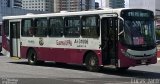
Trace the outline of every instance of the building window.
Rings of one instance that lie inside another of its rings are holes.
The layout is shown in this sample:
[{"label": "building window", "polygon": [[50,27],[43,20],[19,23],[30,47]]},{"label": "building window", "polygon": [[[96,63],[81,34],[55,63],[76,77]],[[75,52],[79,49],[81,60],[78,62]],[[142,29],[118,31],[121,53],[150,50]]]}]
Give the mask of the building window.
[{"label": "building window", "polygon": [[100,33],[99,24],[99,16],[97,15],[93,16],[83,16],[82,19],[82,32],[81,32],[83,37],[94,38],[95,38],[99,37],[99,31]]},{"label": "building window", "polygon": [[35,31],[36,35],[35,33],[36,36],[41,36],[42,37],[47,36],[47,31],[48,33],[47,27],[48,21],[47,23],[47,18],[37,18],[36,20],[35,18],[35,23],[36,33]]},{"label": "building window", "polygon": [[49,21],[49,35],[53,37],[59,37],[63,36],[63,18],[59,18],[61,17],[57,18],[51,18]]},{"label": "building window", "polygon": [[68,37],[79,37],[80,35],[80,17],[79,16],[75,16],[73,17],[65,17],[65,30],[64,28],[65,32],[65,36]]}]

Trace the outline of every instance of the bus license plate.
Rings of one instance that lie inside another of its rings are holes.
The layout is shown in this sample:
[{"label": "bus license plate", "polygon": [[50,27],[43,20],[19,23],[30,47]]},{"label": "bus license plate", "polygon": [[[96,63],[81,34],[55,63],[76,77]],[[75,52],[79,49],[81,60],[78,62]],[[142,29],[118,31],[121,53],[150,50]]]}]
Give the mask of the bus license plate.
[{"label": "bus license plate", "polygon": [[147,60],[141,60],[141,64],[146,64],[147,62]]}]

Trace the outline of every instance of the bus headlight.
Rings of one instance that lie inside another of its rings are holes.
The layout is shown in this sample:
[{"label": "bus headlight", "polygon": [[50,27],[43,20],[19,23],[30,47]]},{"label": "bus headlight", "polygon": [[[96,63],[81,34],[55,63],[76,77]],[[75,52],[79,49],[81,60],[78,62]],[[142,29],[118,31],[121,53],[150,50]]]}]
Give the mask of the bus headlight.
[{"label": "bus headlight", "polygon": [[122,54],[127,57],[134,59],[140,59],[145,58],[149,58],[153,57],[157,55],[156,53],[145,55],[147,54],[141,54],[137,55],[131,54],[128,52],[122,49],[121,50]]},{"label": "bus headlight", "polygon": [[126,51],[122,49],[121,48],[121,52],[126,56],[132,58],[132,55],[130,54]]}]

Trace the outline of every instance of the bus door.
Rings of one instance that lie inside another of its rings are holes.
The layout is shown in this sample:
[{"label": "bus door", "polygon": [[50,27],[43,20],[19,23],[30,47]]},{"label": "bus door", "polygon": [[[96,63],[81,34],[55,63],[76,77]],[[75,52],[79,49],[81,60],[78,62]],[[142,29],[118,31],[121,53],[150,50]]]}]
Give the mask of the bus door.
[{"label": "bus door", "polygon": [[117,34],[118,30],[117,32],[118,28],[117,30],[118,26],[117,27],[118,23],[117,25],[118,18],[116,17],[103,17],[101,20],[101,34],[102,38],[100,39],[102,39],[102,43],[101,47],[102,51],[102,59],[103,65],[115,65],[118,61],[118,48],[117,50],[118,46],[117,48],[118,36]]},{"label": "bus door", "polygon": [[11,44],[10,49],[10,53],[11,57],[19,57],[20,55],[20,21],[12,21],[14,22],[10,22],[10,46]]}]

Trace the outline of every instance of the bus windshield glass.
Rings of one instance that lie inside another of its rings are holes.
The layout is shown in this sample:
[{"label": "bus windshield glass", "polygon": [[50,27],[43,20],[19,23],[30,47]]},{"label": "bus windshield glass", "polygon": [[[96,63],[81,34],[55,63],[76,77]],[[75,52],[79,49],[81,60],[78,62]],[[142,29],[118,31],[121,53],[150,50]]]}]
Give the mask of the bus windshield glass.
[{"label": "bus windshield glass", "polygon": [[124,19],[124,38],[125,44],[130,45],[153,45],[155,42],[154,26],[154,22],[152,12],[150,11],[145,11],[136,10],[132,11],[125,11],[125,14],[122,14],[122,15]]},{"label": "bus windshield glass", "polygon": [[154,30],[154,25],[152,24],[154,24],[152,20],[148,21],[144,21],[132,20],[125,20],[125,25],[124,29],[125,33],[125,40],[127,44],[132,45],[143,45],[145,44],[150,45],[154,43],[154,33],[153,28]]}]

